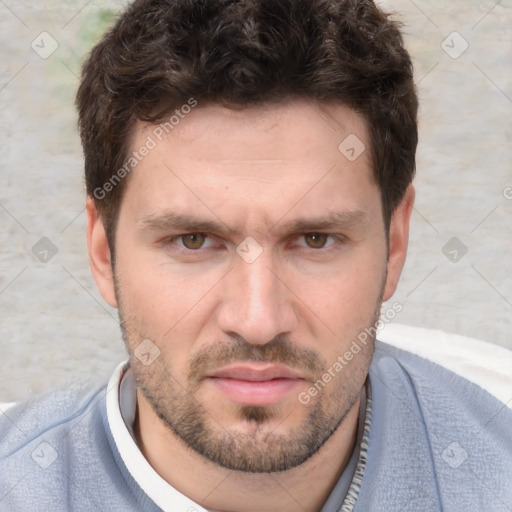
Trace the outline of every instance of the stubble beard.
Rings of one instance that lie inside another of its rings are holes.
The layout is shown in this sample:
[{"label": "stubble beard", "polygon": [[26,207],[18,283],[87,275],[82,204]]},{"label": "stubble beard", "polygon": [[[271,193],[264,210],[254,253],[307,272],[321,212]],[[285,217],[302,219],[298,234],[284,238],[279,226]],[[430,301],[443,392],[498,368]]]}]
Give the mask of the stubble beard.
[{"label": "stubble beard", "polygon": [[[186,382],[179,382],[173,375],[172,361],[166,360],[164,346],[173,344],[171,340],[152,340],[161,350],[161,355],[149,366],[143,365],[134,355],[134,350],[141,340],[149,338],[141,321],[134,315],[126,314],[119,287],[116,282],[116,288],[123,338],[130,356],[130,365],[135,376],[138,388],[162,422],[183,444],[216,465],[232,470],[253,473],[267,473],[283,471],[299,466],[315,454],[341,425],[359,398],[373,354],[375,337],[367,341],[360,353],[329,382],[307,406],[297,400],[294,406],[306,412],[299,426],[291,428],[284,434],[269,428],[269,422],[275,423],[284,414],[280,405],[264,406],[251,406],[233,405],[230,410],[230,418],[235,415],[238,425],[243,424],[243,429],[221,424],[207,404],[203,405],[199,399],[201,387],[199,376],[206,376],[205,371],[236,361],[254,361],[285,364],[293,368],[305,370],[316,377],[311,379],[311,385],[323,376],[331,365],[321,359],[316,352],[297,348],[295,344],[279,336],[264,345],[250,345],[245,340],[236,338],[230,343],[217,344],[192,358]],[[359,332],[374,326],[379,317],[382,300],[381,294],[370,325],[363,326]],[[278,424],[287,420],[285,415]],[[344,344],[343,352],[350,344]]]}]

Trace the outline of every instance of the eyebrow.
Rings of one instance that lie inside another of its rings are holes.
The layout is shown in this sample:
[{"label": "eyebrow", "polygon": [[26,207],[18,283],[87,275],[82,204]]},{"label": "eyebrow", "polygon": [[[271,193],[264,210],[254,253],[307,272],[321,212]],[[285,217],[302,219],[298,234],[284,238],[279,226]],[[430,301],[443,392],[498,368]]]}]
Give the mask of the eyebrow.
[{"label": "eyebrow", "polygon": [[[351,229],[361,226],[369,225],[369,220],[368,216],[365,212],[358,210],[346,210],[339,212],[333,212],[321,217],[305,218],[300,218],[288,221],[282,224],[278,231],[281,232],[304,232],[329,229]],[[280,222],[271,229],[274,230],[282,222]]]},{"label": "eyebrow", "polygon": [[[284,222],[280,221],[267,229],[269,233],[273,231],[280,234],[289,234],[303,232],[313,232],[317,230],[336,229],[351,229],[363,227],[369,224],[369,218],[365,212],[358,210],[347,210],[339,212],[333,212],[323,216],[315,217],[299,218]],[[136,220],[141,229],[147,229],[155,231],[172,231],[223,233],[234,235],[238,234],[238,230],[230,227],[220,220],[207,220],[188,214],[167,211],[161,214],[147,214]]]}]

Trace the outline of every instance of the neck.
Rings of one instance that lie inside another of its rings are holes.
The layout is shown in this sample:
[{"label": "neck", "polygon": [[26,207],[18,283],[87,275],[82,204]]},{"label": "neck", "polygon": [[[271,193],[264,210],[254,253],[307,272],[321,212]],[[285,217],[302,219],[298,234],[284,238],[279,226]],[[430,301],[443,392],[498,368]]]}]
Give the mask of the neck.
[{"label": "neck", "polygon": [[141,451],[157,473],[177,490],[207,509],[226,512],[261,512],[262,496],[265,496],[265,512],[295,512],[300,509],[309,512],[319,512],[348,464],[356,443],[360,401],[359,397],[334,433],[315,454],[302,464],[289,470],[273,473],[247,473],[229,470],[214,464],[187,446],[169,429],[165,427],[143,395],[137,391],[137,417],[135,423],[135,436]]}]

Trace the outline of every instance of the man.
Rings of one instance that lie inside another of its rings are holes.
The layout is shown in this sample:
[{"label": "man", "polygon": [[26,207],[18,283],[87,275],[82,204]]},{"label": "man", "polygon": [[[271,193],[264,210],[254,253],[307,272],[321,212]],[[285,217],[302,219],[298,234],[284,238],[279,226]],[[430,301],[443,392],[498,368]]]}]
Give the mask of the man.
[{"label": "man", "polygon": [[[472,383],[428,361],[374,340],[382,302],[393,296],[406,256],[415,164],[417,103],[410,60],[396,25],[369,0],[270,0],[136,0],[92,51],[85,64],[77,100],[87,183],[88,249],[93,274],[104,300],[118,309],[129,361],[118,368],[108,385],[85,397],[72,389],[12,408],[0,421],[2,436],[0,503],[2,510],[237,511],[365,511],[510,510],[512,506],[511,413],[503,404]],[[458,466],[447,464],[443,451],[464,447],[468,461]]]}]

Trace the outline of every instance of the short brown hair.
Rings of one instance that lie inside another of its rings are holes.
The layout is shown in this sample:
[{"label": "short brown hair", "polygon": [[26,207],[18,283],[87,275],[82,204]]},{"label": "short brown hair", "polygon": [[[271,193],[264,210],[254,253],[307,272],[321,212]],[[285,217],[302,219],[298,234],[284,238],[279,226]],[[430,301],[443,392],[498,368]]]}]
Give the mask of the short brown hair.
[{"label": "short brown hair", "polygon": [[380,188],[384,220],[388,228],[392,214],[414,176],[417,139],[417,99],[410,56],[404,48],[398,23],[393,21],[370,0],[135,0],[93,49],[84,64],[76,101],[79,114],[79,128],[84,151],[87,194],[92,196],[105,226],[112,252],[114,248],[116,222],[127,179],[120,179],[100,198],[97,193],[125,163],[129,153],[131,136],[136,121],[158,124],[192,98],[200,104],[217,103],[234,108],[281,101],[294,97],[322,102],[338,102],[354,109],[364,117],[369,129],[374,177]]}]

